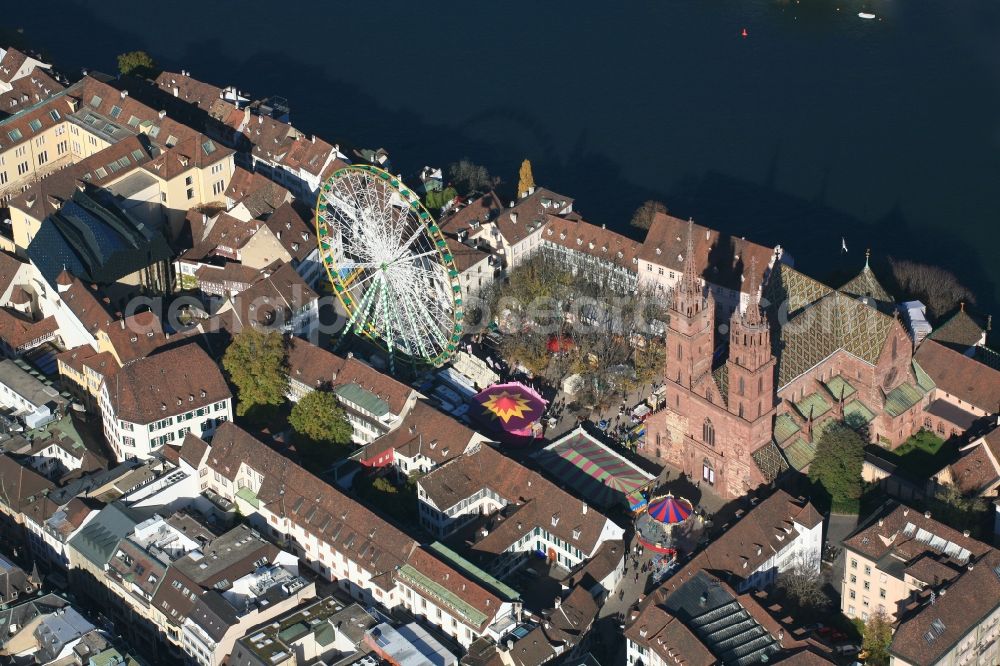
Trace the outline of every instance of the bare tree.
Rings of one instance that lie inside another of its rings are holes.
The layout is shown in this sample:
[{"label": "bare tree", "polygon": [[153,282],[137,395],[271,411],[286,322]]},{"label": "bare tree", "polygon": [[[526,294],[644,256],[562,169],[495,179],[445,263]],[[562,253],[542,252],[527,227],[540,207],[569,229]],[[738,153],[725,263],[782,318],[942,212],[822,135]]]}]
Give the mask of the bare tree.
[{"label": "bare tree", "polygon": [[800,611],[822,611],[828,609],[831,604],[829,597],[823,592],[824,578],[816,571],[816,567],[811,567],[803,563],[797,563],[779,574],[776,585],[785,595],[788,600]]},{"label": "bare tree", "polygon": [[634,213],[630,223],[634,227],[647,230],[649,229],[657,213],[667,213],[667,209],[664,203],[654,200],[648,200],[641,205]]},{"label": "bare tree", "polygon": [[459,161],[450,165],[448,169],[448,173],[451,180],[464,194],[475,191],[484,191],[494,186],[494,179],[485,167],[471,162],[468,158],[464,158]]},{"label": "bare tree", "polygon": [[889,259],[895,281],[903,291],[921,299],[927,306],[933,317],[939,317],[951,310],[961,301],[975,303],[975,295],[958,281],[955,275],[940,267],[904,260]]}]

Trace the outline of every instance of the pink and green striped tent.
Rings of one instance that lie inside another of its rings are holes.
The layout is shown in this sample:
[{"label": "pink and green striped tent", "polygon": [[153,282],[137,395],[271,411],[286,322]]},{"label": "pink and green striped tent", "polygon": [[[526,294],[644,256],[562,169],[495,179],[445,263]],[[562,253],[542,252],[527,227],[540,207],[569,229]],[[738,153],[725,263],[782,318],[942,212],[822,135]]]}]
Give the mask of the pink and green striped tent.
[{"label": "pink and green striped tent", "polygon": [[550,473],[596,506],[608,507],[618,503],[629,503],[628,497],[649,484],[653,477],[579,428],[543,450],[539,456],[543,465]]}]

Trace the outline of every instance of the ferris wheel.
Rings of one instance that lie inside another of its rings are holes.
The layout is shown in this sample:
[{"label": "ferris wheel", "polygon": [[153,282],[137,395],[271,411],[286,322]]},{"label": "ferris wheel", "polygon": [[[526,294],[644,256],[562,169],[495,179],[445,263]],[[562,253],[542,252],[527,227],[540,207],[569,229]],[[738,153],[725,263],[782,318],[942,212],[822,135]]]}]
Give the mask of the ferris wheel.
[{"label": "ferris wheel", "polygon": [[321,187],[316,210],[316,223],[321,259],[348,319],[345,331],[366,336],[383,346],[392,360],[398,353],[414,361],[440,366],[449,360],[461,339],[463,311],[461,284],[453,256],[436,222],[420,202],[419,198],[396,177],[376,167],[361,164],[348,166],[333,173]]}]

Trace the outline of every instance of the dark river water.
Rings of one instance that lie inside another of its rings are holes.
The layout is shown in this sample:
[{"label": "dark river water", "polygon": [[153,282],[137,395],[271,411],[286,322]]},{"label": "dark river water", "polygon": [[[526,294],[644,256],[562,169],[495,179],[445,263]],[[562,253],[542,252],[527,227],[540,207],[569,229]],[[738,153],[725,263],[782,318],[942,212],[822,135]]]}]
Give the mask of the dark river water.
[{"label": "dark river water", "polygon": [[[403,174],[468,156],[511,182],[523,157],[531,158],[537,182],[574,197],[586,218],[626,232],[630,213],[646,198],[662,199],[672,213],[767,243],[781,243],[795,258],[799,268],[821,277],[858,269],[869,246],[877,267],[890,255],[943,265],[976,291],[983,311],[1000,304],[1000,6],[998,0],[804,0],[797,2],[706,0],[441,2],[194,0],[63,2],[8,0],[2,27],[24,29],[23,37],[52,56],[66,71],[85,66],[113,72],[115,53],[144,48],[164,67],[190,70],[194,76],[222,85],[234,84],[258,97],[275,94],[289,98],[294,125],[351,146],[386,147]],[[859,19],[861,8],[876,12],[878,20]],[[850,253],[840,254],[841,237],[845,237]]]}]

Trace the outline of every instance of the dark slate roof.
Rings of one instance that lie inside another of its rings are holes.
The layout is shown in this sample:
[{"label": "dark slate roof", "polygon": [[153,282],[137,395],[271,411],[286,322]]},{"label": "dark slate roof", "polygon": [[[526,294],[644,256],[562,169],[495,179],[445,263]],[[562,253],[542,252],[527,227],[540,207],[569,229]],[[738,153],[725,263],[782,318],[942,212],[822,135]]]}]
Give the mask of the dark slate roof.
[{"label": "dark slate roof", "polygon": [[60,209],[45,219],[27,250],[28,256],[49,283],[55,288],[57,278],[64,269],[86,281],[101,284],[111,284],[128,275],[155,262],[170,259],[171,251],[160,230],[146,225],[120,210],[111,196],[93,191],[88,193],[78,191]]},{"label": "dark slate roof", "polygon": [[976,320],[966,312],[963,307],[929,335],[931,339],[962,353],[971,347],[979,344],[983,337],[984,330]]},{"label": "dark slate roof", "polygon": [[219,592],[213,590],[204,594],[196,601],[189,618],[205,631],[213,640],[220,641],[225,635],[229,628],[239,622],[239,616],[236,611],[224,598]]},{"label": "dark slate roof", "polygon": [[782,649],[777,642],[741,604],[728,587],[713,576],[704,571],[700,571],[667,597],[662,606],[666,611],[684,623],[722,663],[743,666],[760,663],[763,655],[772,655]]}]

